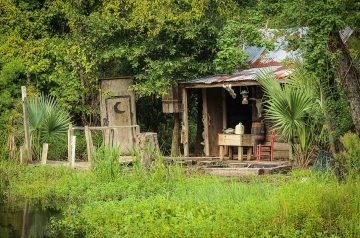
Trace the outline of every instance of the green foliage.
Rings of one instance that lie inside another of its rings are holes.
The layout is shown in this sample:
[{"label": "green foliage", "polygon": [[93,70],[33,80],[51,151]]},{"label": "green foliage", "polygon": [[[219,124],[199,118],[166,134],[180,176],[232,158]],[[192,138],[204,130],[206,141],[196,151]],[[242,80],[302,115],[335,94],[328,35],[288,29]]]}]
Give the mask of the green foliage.
[{"label": "green foliage", "polygon": [[344,177],[350,176],[350,177],[358,175],[360,172],[360,141],[359,137],[355,134],[351,133],[348,133],[341,137],[341,142],[344,148],[336,157],[337,165],[337,169],[339,174],[341,178],[346,178]]},{"label": "green foliage", "polygon": [[167,88],[180,80],[187,80],[202,75],[211,73],[215,70],[212,64],[217,50],[217,35],[227,19],[232,19],[236,17],[241,6],[233,0],[217,1],[210,0],[188,1],[163,0],[159,1],[126,0],[119,3],[115,1],[50,1],[36,2],[2,0],[0,20],[2,27],[0,31],[0,69],[15,58],[22,59],[23,67],[29,83],[45,93],[56,97],[59,104],[73,113],[76,121],[85,124],[98,124],[98,80],[100,76],[133,75],[136,83],[134,87],[139,95],[164,94]]},{"label": "green foliage", "polygon": [[[312,81],[311,85],[308,89],[315,92],[315,97],[320,101],[324,119],[322,124],[329,130],[328,141],[337,141],[339,137],[353,127],[349,107],[346,97],[343,93],[342,81],[335,72],[339,65],[338,52],[332,53],[330,50],[332,44],[330,36],[348,26],[355,30],[355,32],[350,40],[358,41],[357,31],[360,19],[359,12],[360,5],[355,1],[322,0],[316,1],[294,0],[285,1],[277,0],[260,0],[257,9],[262,13],[263,19],[268,19],[272,27],[277,28],[293,28],[306,27],[307,31],[306,36],[299,43],[304,61],[304,68]],[[350,51],[356,54],[356,44],[348,44]]]},{"label": "green foliage", "polygon": [[113,179],[120,175],[118,174],[122,171],[119,162],[120,156],[120,152],[118,148],[113,148],[102,146],[99,148],[97,148],[96,152],[92,155],[93,169],[95,174],[98,175],[104,179],[115,180]]},{"label": "green foliage", "polygon": [[290,85],[286,85],[282,88],[276,79],[272,76],[268,74],[259,75],[259,82],[262,87],[267,98],[266,103],[266,117],[272,121],[274,127],[278,128],[283,134],[288,141],[290,141],[299,135],[300,131],[304,130],[306,123],[306,119],[310,110],[314,105],[314,101],[310,94],[306,91],[301,89],[295,88]]},{"label": "green foliage", "polygon": [[311,93],[306,89],[297,87],[293,84],[290,83],[282,87],[274,76],[266,73],[263,73],[258,76],[260,84],[264,91],[266,99],[265,104],[266,118],[270,121],[271,125],[279,131],[285,139],[293,145],[296,153],[296,161],[299,167],[307,167],[312,158],[314,150],[314,139],[313,130],[311,122],[311,113],[313,109],[317,104]]},{"label": "green foliage", "polygon": [[246,67],[246,60],[248,56],[243,50],[243,46],[247,45],[258,46],[268,46],[269,48],[270,43],[265,41],[263,36],[257,27],[252,24],[246,23],[242,23],[235,21],[230,20],[227,23],[219,34],[219,39],[217,44],[219,51],[214,62],[216,66],[216,70],[221,73],[232,73],[236,67]]},{"label": "green foliage", "polygon": [[20,86],[26,84],[26,74],[25,67],[23,63],[20,59],[15,58],[12,61],[2,65],[0,63],[0,89],[1,87],[0,96],[0,129],[13,129],[12,127],[18,120],[21,110],[21,100],[18,99],[21,98],[21,93]]},{"label": "green foliage", "polygon": [[30,132],[33,142],[35,155],[39,158],[42,144],[51,141],[49,140],[56,141],[64,138],[64,136],[67,132],[70,121],[70,117],[67,111],[64,110],[58,106],[54,98],[48,97],[42,95],[37,97],[31,98],[28,102],[29,123],[30,127]]},{"label": "green foliage", "polygon": [[359,178],[355,177],[350,181],[339,184],[333,176],[323,176],[307,171],[295,171],[289,176],[268,176],[248,178],[243,182],[236,179],[227,179],[195,174],[189,177],[184,177],[184,170],[176,166],[165,167],[157,165],[150,170],[132,170],[118,174],[111,180],[104,179],[93,171],[77,171],[66,168],[61,168],[26,166],[3,161],[0,164],[0,185],[4,200],[20,206],[26,201],[30,203],[60,209],[64,214],[53,219],[51,224],[55,234],[62,233],[67,237],[79,236],[94,237],[102,236],[109,237],[138,237],[142,236],[155,237],[277,237],[358,237],[360,233],[359,223],[360,213],[358,203],[360,196]]}]

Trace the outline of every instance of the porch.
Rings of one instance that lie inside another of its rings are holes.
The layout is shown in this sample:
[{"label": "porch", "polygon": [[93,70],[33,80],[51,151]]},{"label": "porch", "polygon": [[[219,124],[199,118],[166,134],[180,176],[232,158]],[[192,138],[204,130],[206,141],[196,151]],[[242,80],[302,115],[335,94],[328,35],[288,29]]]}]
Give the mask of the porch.
[{"label": "porch", "polygon": [[[182,117],[181,130],[181,141],[183,145],[183,153],[184,157],[191,157],[195,154],[190,150],[189,139],[189,99],[190,95],[196,93],[201,94],[201,112],[203,129],[202,134],[203,158],[211,158],[215,159],[222,158],[226,160],[255,160],[256,156],[256,144],[269,144],[271,130],[264,117],[262,106],[263,91],[256,80],[255,74],[250,79],[247,74],[222,75],[213,76],[180,83],[179,87],[181,98]],[[290,146],[283,141],[279,133],[275,136],[274,151],[274,160],[289,160]],[[235,127],[239,123],[244,124],[244,135],[236,135],[230,132],[226,132],[226,129]],[[278,82],[286,84],[286,78],[280,77]],[[281,73],[281,69],[276,71]]]}]

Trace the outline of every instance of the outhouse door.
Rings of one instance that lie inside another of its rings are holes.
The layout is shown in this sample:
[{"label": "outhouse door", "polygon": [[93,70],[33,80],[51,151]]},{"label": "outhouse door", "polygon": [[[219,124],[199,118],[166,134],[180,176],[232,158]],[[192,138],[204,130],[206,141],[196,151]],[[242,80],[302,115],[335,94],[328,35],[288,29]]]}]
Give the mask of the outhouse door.
[{"label": "outhouse door", "polygon": [[131,99],[130,95],[126,95],[122,96],[114,96],[110,98],[105,99],[106,111],[106,117],[103,125],[120,125],[125,127],[123,128],[116,128],[110,131],[110,135],[108,135],[113,146],[119,146],[121,154],[129,154],[131,148],[134,144],[135,140],[135,134],[134,132],[135,128],[127,127],[125,126],[130,126],[136,124],[132,120],[131,103]]}]

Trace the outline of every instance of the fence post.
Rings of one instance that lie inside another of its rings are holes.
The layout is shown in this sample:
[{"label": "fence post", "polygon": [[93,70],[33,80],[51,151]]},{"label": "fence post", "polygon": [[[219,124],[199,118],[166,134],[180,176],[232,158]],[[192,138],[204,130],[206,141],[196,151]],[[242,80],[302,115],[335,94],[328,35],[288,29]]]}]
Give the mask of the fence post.
[{"label": "fence post", "polygon": [[89,128],[89,126],[85,126],[85,137],[86,141],[87,149],[88,162],[90,162],[90,166],[92,161],[91,156],[94,151],[93,150],[93,145],[92,141],[91,132]]},{"label": "fence post", "polygon": [[72,149],[71,144],[73,132],[72,129],[72,125],[73,124],[69,123],[68,134],[67,142],[68,146],[68,160],[70,164],[71,162]]},{"label": "fence post", "polygon": [[22,155],[26,158],[21,159],[24,161],[22,162],[27,162],[32,160],[31,155],[31,143],[30,138],[29,121],[28,112],[27,101],[26,86],[21,86],[22,99],[23,115],[24,132],[25,136],[25,149],[25,153]]},{"label": "fence post", "polygon": [[70,162],[71,168],[73,168],[75,167],[75,159],[76,143],[76,136],[72,136],[71,139],[71,164]]},{"label": "fence post", "polygon": [[43,145],[42,152],[41,160],[41,164],[46,164],[47,162],[48,147],[48,143],[44,143]]}]

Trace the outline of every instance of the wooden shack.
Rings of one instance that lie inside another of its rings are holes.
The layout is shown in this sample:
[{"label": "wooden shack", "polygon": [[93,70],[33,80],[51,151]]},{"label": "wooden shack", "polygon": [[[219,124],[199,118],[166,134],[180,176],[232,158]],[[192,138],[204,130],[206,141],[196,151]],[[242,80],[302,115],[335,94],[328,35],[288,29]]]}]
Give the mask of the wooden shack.
[{"label": "wooden shack", "polygon": [[136,115],[135,96],[133,90],[131,89],[132,81],[131,77],[110,77],[100,79],[101,85],[100,101],[101,117],[101,126],[119,126],[119,128],[112,129],[105,132],[105,145],[118,146],[122,155],[129,155],[131,148],[135,145],[136,139],[136,128],[130,126],[136,125]]},{"label": "wooden shack", "polygon": [[[217,75],[180,83],[179,86],[182,93],[182,131],[183,135],[182,140],[184,150],[183,152],[186,157],[190,156],[188,134],[189,130],[188,125],[188,98],[191,93],[197,93],[201,92],[202,98],[202,104],[203,140],[202,144],[204,149],[203,157],[219,157],[219,134],[222,134],[225,129],[230,128],[234,128],[240,121],[244,126],[245,130],[244,133],[248,135],[249,141],[253,147],[249,148],[247,155],[248,159],[254,159],[255,155],[255,146],[260,143],[267,143],[271,130],[265,122],[262,107],[263,92],[260,86],[256,80],[255,71],[253,77],[249,77],[249,72],[242,71],[232,75]],[[281,140],[280,136],[276,136],[276,145],[275,158],[287,159],[289,156],[289,146]],[[286,77],[281,77],[282,73],[281,69],[285,70],[285,68],[277,68],[278,72],[276,75],[279,79],[280,84],[287,82]]]}]

